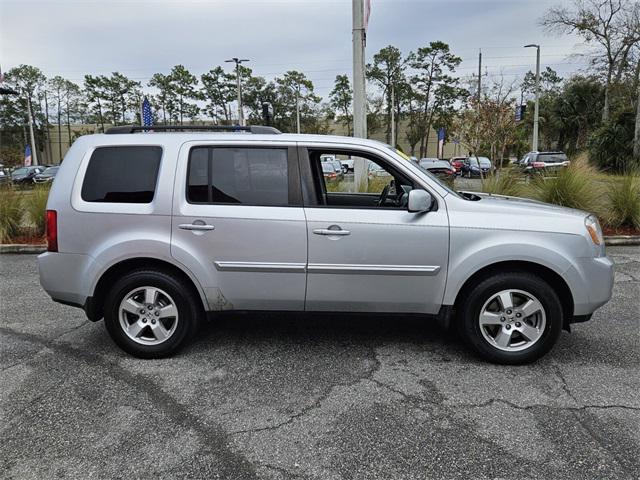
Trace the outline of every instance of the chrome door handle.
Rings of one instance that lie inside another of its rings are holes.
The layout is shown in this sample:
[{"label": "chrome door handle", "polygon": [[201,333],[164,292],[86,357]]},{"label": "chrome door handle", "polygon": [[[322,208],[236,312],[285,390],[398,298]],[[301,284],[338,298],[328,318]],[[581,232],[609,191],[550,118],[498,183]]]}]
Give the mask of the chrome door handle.
[{"label": "chrome door handle", "polygon": [[200,224],[181,224],[177,227],[184,230],[197,231],[210,231],[215,229],[216,228],[212,225]]},{"label": "chrome door handle", "polygon": [[314,228],[313,233],[317,235],[334,236],[345,236],[350,235],[351,232],[347,230],[337,229],[315,229]]}]

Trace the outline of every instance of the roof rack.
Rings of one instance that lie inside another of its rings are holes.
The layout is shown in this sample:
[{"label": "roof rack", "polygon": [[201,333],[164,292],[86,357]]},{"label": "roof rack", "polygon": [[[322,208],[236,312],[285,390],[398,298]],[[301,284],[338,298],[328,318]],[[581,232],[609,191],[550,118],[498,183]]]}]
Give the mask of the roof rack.
[{"label": "roof rack", "polygon": [[206,131],[229,132],[246,132],[254,134],[282,134],[279,130],[273,127],[265,126],[216,125],[205,126],[191,125],[184,126],[176,125],[149,126],[128,125],[112,127],[106,130],[105,134],[130,134],[138,132],[152,132],[181,131]]}]

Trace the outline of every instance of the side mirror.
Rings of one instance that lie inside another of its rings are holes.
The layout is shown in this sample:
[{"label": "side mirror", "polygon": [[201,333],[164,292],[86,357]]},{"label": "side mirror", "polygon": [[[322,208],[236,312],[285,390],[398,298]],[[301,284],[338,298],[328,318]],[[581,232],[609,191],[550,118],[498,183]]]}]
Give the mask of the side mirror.
[{"label": "side mirror", "polygon": [[433,200],[430,194],[424,190],[418,189],[414,189],[409,192],[408,203],[408,211],[414,213],[421,213],[430,211],[432,206]]}]

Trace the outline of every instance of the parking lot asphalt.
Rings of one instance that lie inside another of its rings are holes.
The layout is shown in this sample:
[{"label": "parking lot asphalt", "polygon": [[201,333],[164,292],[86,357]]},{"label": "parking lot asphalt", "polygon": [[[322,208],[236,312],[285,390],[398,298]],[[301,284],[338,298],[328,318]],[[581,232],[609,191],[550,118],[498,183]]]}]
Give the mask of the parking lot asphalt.
[{"label": "parking lot asphalt", "polygon": [[195,342],[175,358],[142,361],[125,355],[111,343],[102,323],[87,322],[82,311],[52,302],[38,284],[34,255],[0,255],[0,478],[42,478],[373,479],[556,479],[638,479],[640,470],[640,247],[608,248],[617,265],[614,298],[587,323],[575,325],[571,334],[564,332],[555,350],[533,365],[508,368],[481,362],[453,337],[421,318],[384,316],[290,315],[229,315],[206,326]]}]

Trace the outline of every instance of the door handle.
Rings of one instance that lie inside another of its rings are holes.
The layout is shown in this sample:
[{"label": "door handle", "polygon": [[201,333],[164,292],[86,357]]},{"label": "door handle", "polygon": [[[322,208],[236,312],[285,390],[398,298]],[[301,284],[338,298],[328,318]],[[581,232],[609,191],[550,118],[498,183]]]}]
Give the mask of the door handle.
[{"label": "door handle", "polygon": [[327,228],[329,229],[315,229],[314,228],[313,233],[317,235],[334,236],[345,236],[350,235],[351,232],[347,230],[339,229],[333,229]]},{"label": "door handle", "polygon": [[184,230],[195,231],[210,231],[215,229],[216,228],[212,225],[200,224],[181,224],[177,227]]}]

